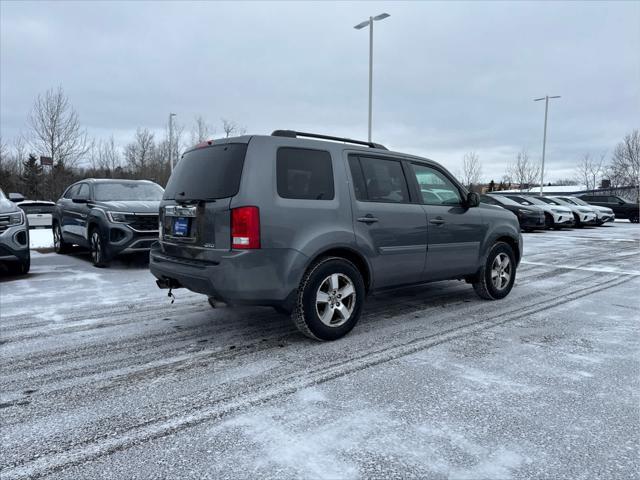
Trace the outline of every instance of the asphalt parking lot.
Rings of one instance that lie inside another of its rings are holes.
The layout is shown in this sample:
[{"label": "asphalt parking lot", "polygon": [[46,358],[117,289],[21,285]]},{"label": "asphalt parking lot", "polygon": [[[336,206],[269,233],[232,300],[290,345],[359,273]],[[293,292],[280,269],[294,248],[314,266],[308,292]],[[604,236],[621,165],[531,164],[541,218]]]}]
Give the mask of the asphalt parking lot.
[{"label": "asphalt parking lot", "polygon": [[361,322],[347,338],[331,343],[318,344],[299,335],[288,319],[267,308],[210,308],[204,297],[178,290],[174,304],[156,287],[143,261],[117,262],[109,269],[94,269],[85,255],[34,254],[29,277],[0,281],[0,413],[2,417],[1,478],[234,478],[432,478],[437,479],[638,478],[640,469],[640,225],[618,222],[603,227],[525,234],[525,253],[512,294],[501,302],[480,301],[468,284],[452,281],[386,293],[369,299]]}]

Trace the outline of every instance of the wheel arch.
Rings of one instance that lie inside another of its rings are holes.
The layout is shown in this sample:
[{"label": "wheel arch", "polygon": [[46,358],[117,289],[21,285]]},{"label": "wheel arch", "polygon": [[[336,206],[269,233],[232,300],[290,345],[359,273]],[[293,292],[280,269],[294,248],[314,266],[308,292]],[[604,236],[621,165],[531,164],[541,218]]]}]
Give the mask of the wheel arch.
[{"label": "wheel arch", "polygon": [[352,247],[344,246],[334,246],[321,251],[312,256],[306,266],[305,271],[312,265],[322,258],[331,257],[336,257],[343,258],[353,263],[362,275],[367,293],[370,289],[373,281],[372,270],[364,255],[363,255]]}]

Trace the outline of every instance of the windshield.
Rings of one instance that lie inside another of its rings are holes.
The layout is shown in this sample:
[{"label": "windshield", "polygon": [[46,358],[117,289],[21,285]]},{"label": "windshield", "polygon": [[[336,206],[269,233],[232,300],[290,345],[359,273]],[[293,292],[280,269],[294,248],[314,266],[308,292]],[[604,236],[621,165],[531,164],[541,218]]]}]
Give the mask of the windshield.
[{"label": "windshield", "polygon": [[561,206],[564,203],[561,203],[561,201],[553,199],[546,197],[539,197],[538,200],[544,203],[548,204]]},{"label": "windshield", "polygon": [[491,197],[496,199],[499,202],[503,204],[508,205],[516,206],[520,205],[519,203],[505,196],[499,195],[491,195]]},{"label": "windshield", "polygon": [[572,197],[561,197],[560,200],[562,200],[566,201],[575,205],[582,205],[586,206],[590,205],[588,204],[582,200]]},{"label": "windshield", "polygon": [[247,144],[222,144],[193,150],[185,153],[170,177],[164,196],[165,200],[211,200],[230,197],[236,195],[239,189],[244,161],[247,148]]},{"label": "windshield", "polygon": [[509,196],[509,198],[513,200],[522,205],[545,205],[545,202],[543,202],[532,197],[531,197]]},{"label": "windshield", "polygon": [[32,202],[34,203],[20,204],[18,205],[25,213],[30,214],[48,214],[52,213],[54,209],[54,205],[47,203],[42,203]]},{"label": "windshield", "polygon": [[98,183],[94,184],[94,199],[97,201],[158,201],[162,199],[163,191],[162,187],[154,183],[114,182]]}]

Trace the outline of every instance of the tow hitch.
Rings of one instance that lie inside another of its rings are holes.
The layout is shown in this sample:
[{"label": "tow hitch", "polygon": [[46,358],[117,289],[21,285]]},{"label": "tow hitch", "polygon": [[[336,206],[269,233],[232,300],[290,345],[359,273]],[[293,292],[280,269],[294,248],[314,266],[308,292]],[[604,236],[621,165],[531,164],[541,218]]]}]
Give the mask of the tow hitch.
[{"label": "tow hitch", "polygon": [[180,288],[182,287],[178,281],[174,279],[168,278],[157,279],[156,282],[157,286],[161,289],[168,289],[168,293],[167,295],[171,300],[172,305],[175,301],[175,296],[172,292],[172,289],[176,288]]}]

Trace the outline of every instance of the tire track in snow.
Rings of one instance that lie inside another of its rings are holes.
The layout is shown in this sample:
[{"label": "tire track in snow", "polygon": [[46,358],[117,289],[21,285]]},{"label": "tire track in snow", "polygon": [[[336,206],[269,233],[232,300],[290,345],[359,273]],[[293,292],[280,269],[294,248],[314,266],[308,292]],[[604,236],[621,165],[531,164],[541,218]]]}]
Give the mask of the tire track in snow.
[{"label": "tire track in snow", "polygon": [[396,343],[377,350],[363,351],[334,362],[325,362],[310,368],[296,369],[271,377],[267,377],[267,381],[252,384],[250,388],[213,397],[205,395],[204,401],[194,403],[188,411],[147,420],[116,433],[108,432],[96,435],[90,439],[73,443],[61,449],[50,450],[39,455],[9,466],[2,471],[4,478],[14,478],[37,477],[111,453],[209,421],[221,418],[231,413],[269,401],[305,388],[337,378],[466,336],[560,306],[603,290],[609,289],[626,282],[627,277],[611,281],[607,279],[601,282],[552,296],[542,306],[533,302],[503,312],[499,318],[492,317],[470,322],[437,332],[405,341],[401,338]]}]

